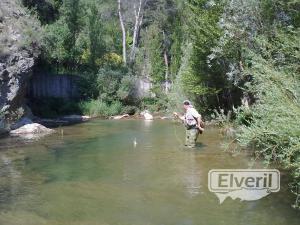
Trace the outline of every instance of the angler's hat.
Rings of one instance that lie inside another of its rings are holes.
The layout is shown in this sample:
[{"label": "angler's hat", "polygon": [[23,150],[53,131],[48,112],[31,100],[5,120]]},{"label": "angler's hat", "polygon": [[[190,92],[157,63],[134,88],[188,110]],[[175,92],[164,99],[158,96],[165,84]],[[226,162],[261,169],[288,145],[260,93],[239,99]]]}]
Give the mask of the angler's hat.
[{"label": "angler's hat", "polygon": [[186,100],[182,103],[185,105],[192,105],[192,103],[188,100]]}]

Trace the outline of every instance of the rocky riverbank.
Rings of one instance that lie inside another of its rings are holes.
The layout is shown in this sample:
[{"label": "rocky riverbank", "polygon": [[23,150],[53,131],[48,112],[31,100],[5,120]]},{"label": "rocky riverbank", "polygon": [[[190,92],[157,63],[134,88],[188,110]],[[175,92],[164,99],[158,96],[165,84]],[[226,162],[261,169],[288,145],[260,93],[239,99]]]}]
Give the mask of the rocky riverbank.
[{"label": "rocky riverbank", "polygon": [[39,22],[34,17],[30,16],[25,8],[21,6],[17,0],[1,0],[0,3],[0,79],[0,135],[7,133],[12,129],[10,126],[16,122],[25,115],[30,117],[31,113],[25,102],[25,97],[27,84],[32,72],[32,69],[39,54],[38,33],[39,35]]}]

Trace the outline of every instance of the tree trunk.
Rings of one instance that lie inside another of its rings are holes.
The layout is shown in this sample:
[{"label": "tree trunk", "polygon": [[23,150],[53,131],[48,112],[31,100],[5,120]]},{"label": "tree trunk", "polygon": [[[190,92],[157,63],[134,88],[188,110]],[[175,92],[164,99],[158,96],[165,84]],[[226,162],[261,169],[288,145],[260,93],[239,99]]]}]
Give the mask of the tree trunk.
[{"label": "tree trunk", "polygon": [[123,62],[126,67],[127,62],[126,51],[126,32],[123,18],[121,8],[121,0],[118,0],[118,9],[119,17],[122,33],[122,38],[123,54]]},{"label": "tree trunk", "polygon": [[[169,65],[167,52],[166,47],[165,45],[164,56],[164,60],[166,68],[165,69],[165,93],[168,94],[169,76]],[[165,33],[163,30],[163,37],[165,44],[166,42]]]},{"label": "tree trunk", "polygon": [[165,93],[168,94],[168,90],[169,80],[168,82],[169,78],[169,74],[168,59],[167,52],[165,49],[164,54],[164,59],[166,68],[165,71]]},{"label": "tree trunk", "polygon": [[139,6],[137,10],[135,3],[134,5],[135,23],[133,34],[133,42],[130,55],[130,61],[132,64],[135,58],[136,48],[136,47],[138,35],[140,27],[142,23],[143,16],[141,12],[142,12],[143,3],[142,5],[143,0],[139,0]]}]

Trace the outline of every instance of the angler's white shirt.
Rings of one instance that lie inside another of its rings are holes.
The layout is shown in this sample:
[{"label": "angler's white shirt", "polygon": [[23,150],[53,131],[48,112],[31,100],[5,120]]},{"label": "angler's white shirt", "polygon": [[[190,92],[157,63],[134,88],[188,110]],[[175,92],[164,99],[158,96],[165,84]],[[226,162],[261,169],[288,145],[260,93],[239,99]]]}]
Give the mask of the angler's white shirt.
[{"label": "angler's white shirt", "polygon": [[190,126],[196,125],[197,123],[196,117],[197,118],[201,117],[201,116],[197,111],[195,108],[191,107],[187,109],[185,116],[185,123]]}]

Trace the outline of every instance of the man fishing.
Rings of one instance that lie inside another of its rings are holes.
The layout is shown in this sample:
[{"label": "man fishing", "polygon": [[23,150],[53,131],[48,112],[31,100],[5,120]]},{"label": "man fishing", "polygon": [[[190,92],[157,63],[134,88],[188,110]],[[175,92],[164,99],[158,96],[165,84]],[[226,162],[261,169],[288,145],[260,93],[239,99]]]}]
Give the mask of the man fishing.
[{"label": "man fishing", "polygon": [[180,119],[184,124],[186,128],[186,141],[185,146],[189,147],[190,148],[194,148],[196,145],[196,141],[198,137],[200,131],[201,134],[204,130],[202,126],[202,121],[201,116],[193,106],[190,101],[186,100],[183,103],[183,108],[185,109],[185,113],[182,117],[176,112],[172,113],[175,117]]}]

